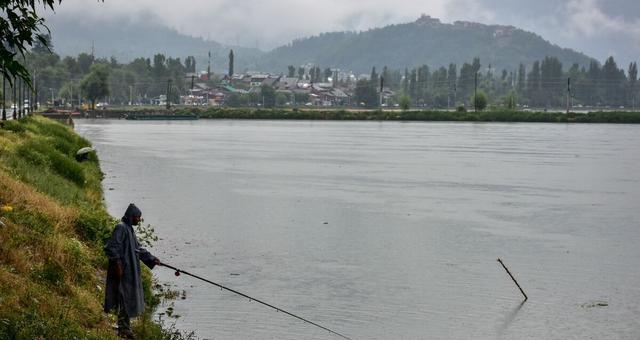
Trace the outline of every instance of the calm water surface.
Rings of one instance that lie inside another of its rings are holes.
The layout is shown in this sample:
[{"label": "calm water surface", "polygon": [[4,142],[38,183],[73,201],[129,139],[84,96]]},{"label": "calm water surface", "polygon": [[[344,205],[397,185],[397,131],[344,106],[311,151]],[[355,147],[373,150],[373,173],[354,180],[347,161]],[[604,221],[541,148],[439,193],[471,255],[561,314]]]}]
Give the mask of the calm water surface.
[{"label": "calm water surface", "polygon": [[[139,122],[108,120],[77,120],[76,129],[96,145],[106,177],[104,183],[107,205],[113,215],[120,216],[129,202],[136,202],[161,239],[152,250],[163,260],[283,308],[357,339],[640,339],[640,126],[608,125],[419,123],[258,121]],[[206,339],[337,339],[329,333],[185,276],[177,277],[161,268],[153,272],[164,282],[186,291],[187,299],[176,301],[177,326]],[[519,291],[497,262],[498,256],[505,261],[530,297],[524,305]],[[609,304],[605,307],[589,307],[599,301]]]}]

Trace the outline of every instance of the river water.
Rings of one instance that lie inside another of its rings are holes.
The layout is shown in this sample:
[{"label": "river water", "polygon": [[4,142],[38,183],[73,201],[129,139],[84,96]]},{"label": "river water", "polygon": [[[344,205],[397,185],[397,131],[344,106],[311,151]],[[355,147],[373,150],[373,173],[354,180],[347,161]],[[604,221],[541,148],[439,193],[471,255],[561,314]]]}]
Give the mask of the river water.
[{"label": "river water", "polygon": [[[136,122],[113,120],[77,120],[76,130],[96,145],[103,170],[106,201],[110,213],[120,217],[129,202],[135,202],[161,239],[152,250],[161,260],[263,300],[356,339],[639,339],[640,331],[640,126],[623,125],[265,121]],[[338,339],[335,335],[191,278],[159,268],[154,272],[159,279],[186,293],[186,299],[175,301],[176,326],[206,339]],[[530,298],[523,304],[520,292],[497,261],[502,258]]]}]

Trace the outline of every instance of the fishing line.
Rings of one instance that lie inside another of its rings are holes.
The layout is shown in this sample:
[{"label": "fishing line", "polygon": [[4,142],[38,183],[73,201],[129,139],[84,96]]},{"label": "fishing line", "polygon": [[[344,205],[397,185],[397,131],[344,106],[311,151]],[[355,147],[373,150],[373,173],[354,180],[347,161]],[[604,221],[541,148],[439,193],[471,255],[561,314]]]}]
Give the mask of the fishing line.
[{"label": "fishing line", "polygon": [[164,263],[160,263],[160,265],[171,269],[175,271],[175,275],[178,276],[182,273],[213,285],[228,291],[246,298],[250,301],[254,301],[269,307],[276,310],[277,312],[281,312],[305,322],[325,330],[332,334],[333,334],[348,340],[352,340],[352,339],[342,334],[323,326],[294,314],[265,302],[242,293],[217,283],[188,272]]}]

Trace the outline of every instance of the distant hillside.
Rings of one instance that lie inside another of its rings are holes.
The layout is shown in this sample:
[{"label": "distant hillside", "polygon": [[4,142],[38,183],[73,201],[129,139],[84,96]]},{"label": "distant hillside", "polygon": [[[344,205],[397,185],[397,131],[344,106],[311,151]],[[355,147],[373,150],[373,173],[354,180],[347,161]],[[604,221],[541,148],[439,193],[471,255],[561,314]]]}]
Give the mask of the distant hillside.
[{"label": "distant hillside", "polygon": [[468,22],[456,22],[452,24],[443,24],[439,20],[427,16],[423,16],[413,23],[393,25],[361,32],[345,32],[325,33],[318,36],[297,40],[286,46],[277,48],[262,57],[258,66],[263,69],[280,72],[286,70],[288,65],[301,65],[307,63],[314,63],[322,67],[332,67],[359,72],[369,72],[372,66],[388,66],[393,69],[418,66],[425,64],[434,67],[445,66],[452,62],[459,65],[465,62],[469,62],[475,57],[480,57],[482,65],[486,67],[490,64],[496,69],[516,70],[519,63],[530,64],[547,56],[557,56],[566,68],[576,62],[586,66],[591,59],[584,54],[552,44],[535,34],[510,26],[487,25]]},{"label": "distant hillside", "polygon": [[286,72],[288,64],[297,66],[310,63],[323,67],[333,67],[363,73],[369,73],[372,66],[388,66],[393,69],[418,66],[426,64],[432,67],[444,66],[452,62],[460,65],[479,56],[484,68],[491,64],[494,69],[516,70],[519,63],[530,64],[547,56],[557,56],[566,68],[576,62],[587,66],[591,58],[581,53],[554,45],[535,34],[509,26],[486,25],[468,22],[442,23],[437,19],[424,16],[411,23],[393,25],[361,32],[337,32],[301,39],[268,52],[253,48],[233,47],[200,38],[185,35],[163,25],[159,18],[140,18],[134,23],[126,19],[97,22],[54,15],[46,20],[53,37],[54,50],[61,55],[76,55],[82,52],[90,52],[93,41],[97,57],[115,57],[121,61],[129,61],[138,56],[151,57],[157,53],[164,53],[169,56],[183,58],[192,54],[197,60],[198,70],[206,70],[207,52],[212,51],[214,72],[222,73],[227,71],[229,49],[233,48],[235,53],[235,70],[240,73],[245,70],[266,71],[277,73]]},{"label": "distant hillside", "polygon": [[233,47],[235,54],[235,70],[240,71],[247,69],[255,69],[256,61],[264,52],[257,49],[250,48],[226,46],[217,42],[184,35],[175,30],[162,25],[159,19],[155,18],[141,19],[135,23],[125,19],[121,19],[99,22],[90,22],[57,15],[48,18],[46,22],[52,33],[52,38],[55,52],[64,56],[69,55],[74,56],[83,52],[90,54],[93,42],[96,57],[115,57],[120,61],[129,61],[138,57],[151,57],[157,53],[163,53],[168,56],[184,58],[188,56],[196,56],[197,70],[206,70],[207,56],[210,50],[213,58],[212,68],[216,72],[227,72],[229,50]]}]

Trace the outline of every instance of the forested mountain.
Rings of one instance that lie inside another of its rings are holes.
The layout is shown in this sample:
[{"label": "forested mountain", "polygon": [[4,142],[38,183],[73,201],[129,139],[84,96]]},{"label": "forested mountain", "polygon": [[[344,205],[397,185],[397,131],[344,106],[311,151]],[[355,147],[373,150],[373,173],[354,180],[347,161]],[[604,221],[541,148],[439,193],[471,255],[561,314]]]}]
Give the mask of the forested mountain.
[{"label": "forested mountain", "polygon": [[62,56],[75,56],[82,52],[91,54],[93,47],[96,58],[107,58],[114,57],[119,61],[128,62],[140,57],[150,58],[159,53],[171,57],[184,59],[188,56],[195,56],[197,65],[197,70],[202,71],[206,70],[208,61],[208,53],[212,52],[212,70],[219,73],[226,72],[228,65],[228,55],[230,49],[234,49],[236,55],[235,64],[238,71],[255,69],[255,60],[264,53],[258,49],[224,45],[212,40],[207,40],[182,34],[175,30],[162,25],[157,18],[151,18],[134,22],[123,18],[99,22],[87,22],[81,19],[57,16],[53,16],[47,19],[47,24],[51,31],[54,51]]},{"label": "forested mountain", "polygon": [[423,16],[413,23],[393,25],[361,32],[345,32],[325,33],[318,36],[297,40],[286,46],[277,48],[261,58],[260,68],[279,71],[286,70],[288,65],[298,65],[309,63],[362,73],[367,72],[374,66],[387,66],[391,69],[401,69],[414,67],[425,64],[435,67],[446,66],[452,63],[461,64],[479,56],[484,67],[491,65],[495,69],[517,70],[519,64],[531,65],[534,61],[542,59],[546,56],[555,56],[565,65],[577,64],[589,66],[590,58],[581,53],[554,45],[535,34],[509,26],[486,25],[468,22],[456,22],[452,24],[443,24],[439,20],[427,16]]}]

